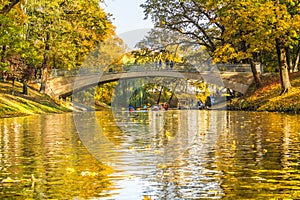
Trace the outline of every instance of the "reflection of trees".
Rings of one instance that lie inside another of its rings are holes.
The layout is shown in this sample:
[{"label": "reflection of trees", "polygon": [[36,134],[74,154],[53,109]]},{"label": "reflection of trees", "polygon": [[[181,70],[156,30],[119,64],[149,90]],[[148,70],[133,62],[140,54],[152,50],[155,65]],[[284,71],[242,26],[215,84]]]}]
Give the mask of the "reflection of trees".
[{"label": "reflection of trees", "polygon": [[[57,199],[79,197],[83,198],[94,197],[111,184],[107,178],[107,174],[111,173],[110,169],[93,158],[79,142],[78,144],[79,139],[73,126],[71,115],[46,115],[42,116],[34,116],[21,118],[5,119],[0,120],[0,168],[1,166],[0,177],[3,179],[9,176],[15,180],[27,179],[18,183],[14,183],[13,188],[2,185],[0,199],[4,193],[6,198],[15,198],[17,195],[25,198],[44,199],[55,198]],[[38,179],[32,189],[30,179],[32,173]],[[81,172],[85,171],[94,172],[93,176],[82,176]]]},{"label": "reflection of trees", "polygon": [[166,122],[164,129],[171,132],[174,131],[171,138],[166,137],[167,142],[165,142],[163,147],[164,155],[163,161],[165,162],[166,166],[161,168],[158,167],[155,177],[149,177],[150,180],[153,179],[161,184],[154,190],[157,191],[156,196],[160,199],[172,199],[181,198],[185,199],[190,198],[222,197],[222,192],[220,188],[220,172],[215,167],[213,146],[216,140],[216,132],[222,128],[222,126],[217,126],[217,121],[221,117],[214,112],[185,110],[187,111],[178,111],[168,112],[166,116]]},{"label": "reflection of trees", "polygon": [[124,135],[120,128],[116,119],[120,118],[118,116],[114,116],[110,111],[103,111],[97,113],[97,122],[99,123],[99,127],[103,133],[103,135],[109,139],[109,141],[118,146],[119,145],[124,142],[123,135]]},{"label": "reflection of trees", "polygon": [[121,109],[121,107],[126,108],[130,105],[137,107],[141,107],[145,105],[152,105],[162,103],[168,103],[172,107],[178,107],[178,100],[187,100],[196,103],[197,96],[194,90],[195,88],[190,86],[189,81],[185,79],[158,77],[148,77],[146,78],[124,79],[119,80],[118,84],[115,88],[114,93],[112,105],[114,108],[112,109]]},{"label": "reflection of trees", "polygon": [[300,184],[295,182],[297,175],[289,174],[292,173],[300,174],[293,167],[298,161],[299,155],[295,156],[289,152],[295,151],[298,147],[292,145],[298,142],[292,139],[297,132],[297,125],[293,122],[298,120],[294,117],[279,114],[263,113],[239,113],[229,112],[228,117],[227,128],[222,131],[218,139],[216,155],[218,169],[224,172],[222,188],[229,199],[243,197],[259,199],[292,197],[299,197],[299,193],[291,192],[296,189],[293,185]]},{"label": "reflection of trees", "polygon": [[[141,188],[146,191],[137,191],[151,194],[159,199],[216,198],[232,199],[245,198],[253,199],[284,198],[299,199],[299,134],[300,130],[299,121],[299,116],[290,116],[278,114],[250,113],[218,111],[196,111],[188,110],[182,111],[170,110],[166,112],[122,113],[118,116],[108,112],[97,113],[97,121],[104,130],[104,136],[115,145],[120,147],[117,152],[119,164],[125,167],[123,172],[137,177],[145,184]],[[30,178],[33,173],[38,180],[32,189],[30,182],[16,184],[11,187],[2,184],[0,188],[2,197],[15,197],[16,194],[26,198],[42,199],[55,198],[84,198],[95,197],[112,184],[107,177],[111,170],[91,156],[84,146],[80,143],[73,124],[72,117],[68,115],[48,115],[0,120],[0,180],[9,176],[14,179]],[[102,146],[95,150],[103,152],[112,150]],[[130,145],[136,148],[129,149]],[[119,180],[125,177],[119,176]]]},{"label": "reflection of trees", "polygon": [[[175,137],[180,135],[180,129],[187,133],[196,130],[197,134],[193,141],[193,145],[187,145],[184,154],[176,158],[174,162],[162,168],[158,168],[156,176],[148,179],[157,179],[160,184],[155,191],[157,191],[156,195],[161,199],[184,198],[193,197],[212,198],[218,196],[220,197],[225,195],[225,199],[242,198],[273,198],[274,196],[278,198],[292,197],[299,198],[299,193],[297,193],[297,189],[299,174],[299,156],[296,152],[299,147],[299,137],[298,135],[300,127],[297,123],[299,117],[287,117],[287,115],[254,113],[216,112],[200,112],[198,117],[191,115],[191,117],[182,113],[178,114],[179,130]],[[174,151],[178,147],[173,146]],[[193,128],[193,124],[198,126]]]},{"label": "reflection of trees", "polygon": [[[115,89],[114,94],[113,101],[112,105],[118,109],[121,107],[128,107],[129,104],[135,107],[142,107],[145,105],[153,105],[159,103],[168,102],[172,95],[171,89],[174,88],[175,82],[176,79],[170,78],[162,78],[156,77],[158,78],[137,78],[128,80],[124,79],[119,80],[118,84]],[[173,104],[176,104],[176,95],[173,95],[172,99],[174,100]]]}]

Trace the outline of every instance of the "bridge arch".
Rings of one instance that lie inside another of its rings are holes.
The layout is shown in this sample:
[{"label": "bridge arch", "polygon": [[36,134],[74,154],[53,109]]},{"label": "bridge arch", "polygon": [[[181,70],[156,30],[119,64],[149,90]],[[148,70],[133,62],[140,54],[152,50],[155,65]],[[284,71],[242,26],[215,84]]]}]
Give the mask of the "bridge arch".
[{"label": "bridge arch", "polygon": [[140,71],[118,72],[106,72],[102,74],[98,73],[78,75],[79,76],[65,76],[53,77],[49,78],[47,83],[46,94],[47,94],[55,98],[63,97],[67,97],[75,93],[88,88],[101,84],[116,81],[123,79],[144,78],[148,77],[152,78],[157,77],[173,78],[188,79],[203,81],[207,83],[214,84],[225,87],[244,94],[250,85],[253,81],[252,73],[246,72],[206,71],[202,72],[194,71],[163,70],[151,70],[149,71]]}]

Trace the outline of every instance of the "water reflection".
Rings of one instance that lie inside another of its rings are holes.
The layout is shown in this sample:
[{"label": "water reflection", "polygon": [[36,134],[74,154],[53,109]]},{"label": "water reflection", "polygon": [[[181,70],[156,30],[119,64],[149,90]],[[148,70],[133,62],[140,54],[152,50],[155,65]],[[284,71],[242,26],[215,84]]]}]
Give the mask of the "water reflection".
[{"label": "water reflection", "polygon": [[[0,198],[19,198],[23,199],[27,198],[40,199],[69,199],[77,196],[83,198],[95,196],[112,183],[107,178],[107,174],[111,173],[111,169],[103,165],[93,158],[84,148],[80,143],[78,136],[74,132],[74,127],[71,115],[67,114],[65,115],[49,115],[7,119],[0,119],[0,176],[2,180],[0,187]],[[81,172],[97,172],[92,176],[83,176]],[[33,174],[36,179],[35,183],[30,180]],[[13,181],[6,181],[9,176]]]},{"label": "water reflection", "polygon": [[230,113],[229,129],[220,133],[218,143],[219,147],[217,161],[218,168],[224,172],[222,187],[226,195],[226,199],[236,198],[251,199],[270,199],[299,198],[300,194],[298,185],[299,185],[299,132],[299,116],[291,116],[283,114],[267,113]]},{"label": "water reflection", "polygon": [[[46,199],[50,198],[67,199],[77,198],[112,199],[142,199],[146,197],[153,199],[279,199],[289,198],[294,199],[300,198],[300,186],[299,140],[300,134],[299,116],[295,116],[282,114],[216,111],[199,111],[195,110],[175,111],[170,110],[166,112],[96,112],[72,114],[36,116],[0,120],[0,175],[1,181],[10,176],[13,180],[20,180],[13,183],[0,183],[0,198],[39,198]],[[38,179],[34,184],[30,181],[31,173]]]},{"label": "water reflection", "polygon": [[[213,147],[216,142],[217,132],[223,129],[226,112],[190,111],[146,112],[128,113],[130,112],[115,113],[111,120],[105,121],[100,120],[98,133],[93,135],[91,131],[88,131],[92,138],[99,134],[99,130],[102,132],[101,137],[106,136],[112,144],[118,144],[114,149],[121,154],[115,156],[114,163],[119,172],[113,175],[115,179],[120,179],[118,184],[120,189],[118,199],[142,199],[141,195],[145,194],[149,195],[153,198],[163,199],[186,198],[215,197],[213,198],[224,196],[220,186],[220,181],[221,172],[212,167],[211,156],[214,152]],[[99,145],[97,150],[95,149],[96,145],[92,145],[92,151],[100,160],[103,152],[106,156],[108,152],[104,152]],[[121,137],[118,132],[109,129],[118,126],[123,134]],[[140,192],[128,193],[136,188],[140,188]],[[126,195],[121,195],[126,191]]]}]

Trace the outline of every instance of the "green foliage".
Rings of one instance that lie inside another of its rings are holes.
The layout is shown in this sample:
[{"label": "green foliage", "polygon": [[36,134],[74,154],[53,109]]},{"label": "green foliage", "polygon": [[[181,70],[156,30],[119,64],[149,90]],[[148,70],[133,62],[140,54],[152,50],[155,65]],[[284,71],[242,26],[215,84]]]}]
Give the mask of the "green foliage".
[{"label": "green foliage", "polygon": [[28,0],[30,1],[4,1],[0,7],[0,16],[0,71],[8,70],[6,64],[1,64],[5,59],[15,55],[21,55],[23,61],[27,64],[36,68],[41,68],[46,67],[50,69],[55,68],[71,69],[80,67],[90,52],[100,43],[114,35],[114,29],[106,14],[100,6],[98,0],[86,1],[82,0],[70,1],[64,1],[60,0],[48,1],[45,0],[39,1]]},{"label": "green foliage", "polygon": [[[300,52],[299,40],[300,18],[299,1],[288,0],[276,1],[265,0],[261,1],[251,0],[210,0],[206,1],[202,0],[191,1],[179,0],[173,1],[151,0],[147,0],[142,6],[147,17],[151,17],[156,26],[189,37],[190,41],[199,45],[205,46],[207,51],[213,56],[214,62],[219,63],[227,62],[234,63],[250,63],[254,67],[254,62],[259,62],[273,66],[278,62],[277,66],[280,72],[283,93],[289,90],[290,84],[288,77],[288,68],[295,70],[299,62]],[[254,78],[258,86],[260,85],[259,78],[253,67],[253,72]],[[277,55],[277,60],[272,59],[274,54]],[[266,60],[273,61],[267,64]]]},{"label": "green foliage", "polygon": [[294,9],[293,7],[287,8],[288,2],[282,1],[279,3],[272,1],[251,1],[253,0],[241,1],[237,0],[235,1],[225,1],[227,6],[223,6],[218,13],[220,17],[220,21],[226,28],[222,36],[226,42],[224,45],[219,46],[215,54],[216,58],[215,59],[216,62],[227,62],[235,59],[239,61],[252,58],[255,53],[266,52],[271,52],[276,54],[275,50],[275,42],[276,38],[280,38],[283,43],[283,46],[289,46],[298,40],[296,39],[299,34],[299,13],[293,12],[295,14],[291,14],[289,11]]},{"label": "green foliage", "polygon": [[142,108],[145,106],[149,107],[150,106],[157,104],[157,102],[159,98],[160,102],[158,102],[158,103],[162,104],[163,103],[167,103],[172,94],[169,88],[163,87],[159,84],[150,83],[152,84],[147,84],[142,87],[136,89],[133,93],[129,100],[129,105],[131,105],[135,107],[136,108]]},{"label": "green foliage", "polygon": [[[40,53],[40,55],[47,53],[51,61],[50,65],[54,68],[66,68],[64,69],[78,68],[82,63],[88,54],[101,42],[112,34],[113,34],[113,28],[106,15],[102,9],[98,6],[98,1],[85,1],[81,0],[73,1],[57,1],[39,1],[37,2],[33,1],[26,5],[30,23],[27,24],[28,40],[34,41],[34,46]],[[44,52],[46,43],[50,46],[49,52]],[[46,40],[46,33],[50,34],[50,38]]]},{"label": "green foliage", "polygon": [[19,17],[17,12],[14,10],[7,15],[5,15],[1,16],[0,21],[0,42],[1,46],[0,51],[0,61],[4,61],[3,60],[6,56],[10,56],[16,54],[22,54],[26,49],[27,43],[22,36],[23,32],[22,24],[23,20]]},{"label": "green foliage", "polygon": [[109,105],[111,104],[112,100],[112,95],[114,91],[115,85],[116,87],[117,82],[110,82],[112,83],[108,83],[100,85],[96,88],[95,93],[95,100],[106,104]]}]

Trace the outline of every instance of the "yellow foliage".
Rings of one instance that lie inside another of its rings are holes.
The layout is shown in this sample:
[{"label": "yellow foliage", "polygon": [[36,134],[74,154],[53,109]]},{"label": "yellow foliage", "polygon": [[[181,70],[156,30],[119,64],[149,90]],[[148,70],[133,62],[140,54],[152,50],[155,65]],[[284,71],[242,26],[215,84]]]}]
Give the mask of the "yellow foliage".
[{"label": "yellow foliage", "polygon": [[224,62],[224,63],[228,62],[233,59],[239,56],[238,55],[238,54],[234,48],[231,44],[226,44],[223,46],[219,46],[214,53],[214,60],[212,60],[216,63],[220,63]]},{"label": "yellow foliage", "polygon": [[266,80],[271,83],[266,83],[266,85],[258,90],[253,90],[250,88],[246,98],[233,100],[232,103],[233,106],[239,109],[247,110],[268,111],[289,112],[296,113],[300,113],[300,86],[299,82],[300,78],[300,73],[294,73],[291,77],[291,83],[293,87],[289,89],[289,91],[287,94],[280,96],[280,84],[278,79],[278,75],[273,75],[277,78],[273,78],[272,76],[262,77],[263,84]]},{"label": "yellow foliage", "polygon": [[152,200],[152,198],[148,196],[144,195],[146,196],[143,196],[143,200]]}]

